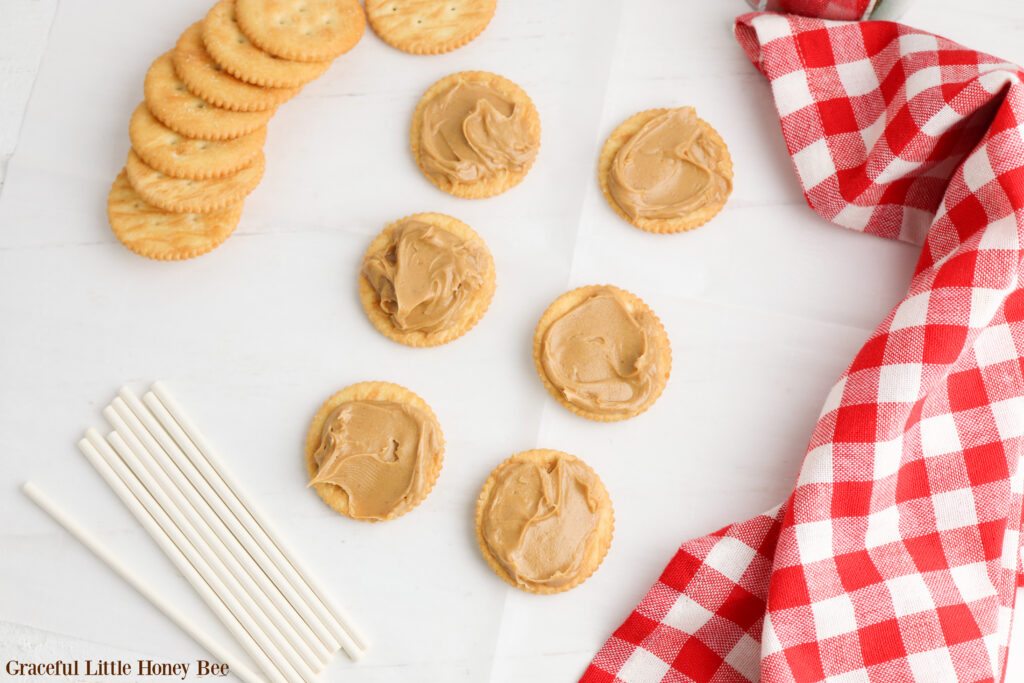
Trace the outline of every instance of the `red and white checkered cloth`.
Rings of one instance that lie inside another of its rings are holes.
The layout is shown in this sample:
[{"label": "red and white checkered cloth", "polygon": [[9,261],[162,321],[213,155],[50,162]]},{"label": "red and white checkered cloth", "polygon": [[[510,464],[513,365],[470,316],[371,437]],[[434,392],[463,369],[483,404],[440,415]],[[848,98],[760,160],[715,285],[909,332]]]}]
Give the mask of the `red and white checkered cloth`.
[{"label": "red and white checkered cloth", "polygon": [[846,23],[771,14],[750,14],[737,19],[736,35],[753,62],[770,80],[786,141],[810,206],[829,220],[852,229],[924,244],[907,296],[880,325],[827,396],[792,495],[779,508],[682,545],[642,602],[606,643],[583,676],[583,682],[732,681],[862,683],[1002,681],[1020,566],[1022,472],[1019,463],[1024,443],[1024,295],[1024,85],[1020,68],[924,32],[885,22]]},{"label": "red and white checkered cloth", "polygon": [[782,12],[807,16],[840,20],[860,20],[868,18],[880,0],[747,0],[749,4],[755,9],[762,11]]}]

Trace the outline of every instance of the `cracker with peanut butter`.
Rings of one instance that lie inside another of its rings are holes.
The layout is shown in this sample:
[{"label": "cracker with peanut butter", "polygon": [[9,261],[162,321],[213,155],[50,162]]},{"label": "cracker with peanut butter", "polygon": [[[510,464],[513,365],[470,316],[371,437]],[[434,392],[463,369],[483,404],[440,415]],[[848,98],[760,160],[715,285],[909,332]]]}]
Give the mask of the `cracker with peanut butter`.
[{"label": "cracker with peanut butter", "polygon": [[175,71],[190,92],[218,107],[241,112],[272,110],[298,93],[300,88],[272,88],[253,85],[231,75],[210,56],[202,41],[202,22],[196,22],[181,35],[172,53],[172,58]]},{"label": "cracker with peanut butter", "polygon": [[588,579],[602,562],[610,546],[614,529],[613,508],[607,491],[597,474],[584,462],[571,454],[549,449],[536,449],[513,455],[498,466],[485,482],[477,503],[475,518],[478,545],[487,563],[499,577],[513,586],[527,592],[542,594],[560,593],[574,588]]},{"label": "cracker with peanut butter", "polygon": [[337,512],[357,520],[376,522],[395,519],[414,508],[426,498],[437,480],[443,463],[444,440],[437,418],[424,400],[404,387],[386,382],[363,382],[349,386],[330,397],[317,412],[308,431],[305,449],[305,460],[311,485],[326,503]]},{"label": "cracker with peanut butter", "polygon": [[618,215],[640,229],[656,233],[675,233],[690,230],[706,223],[723,208],[732,190],[733,167],[726,143],[708,123],[697,117],[692,106],[673,109],[652,109],[634,115],[614,130],[603,147],[598,164],[598,176],[603,195]]},{"label": "cracker with peanut butter", "polygon": [[207,213],[220,210],[239,203],[258,185],[264,171],[265,163],[262,152],[251,165],[233,174],[204,180],[182,179],[166,175],[145,164],[133,149],[128,156],[125,167],[129,182],[142,198],[149,203],[166,211],[184,213]]},{"label": "cracker with peanut butter", "polygon": [[170,51],[157,58],[146,73],[144,84],[145,99],[150,112],[167,127],[189,137],[210,140],[224,140],[245,135],[263,127],[273,114],[273,110],[250,112],[233,111],[215,106],[190,92],[175,72]]},{"label": "cracker with peanut butter", "polygon": [[132,147],[142,160],[151,167],[169,176],[199,180],[230,175],[253,163],[260,154],[266,137],[266,125],[246,135],[222,141],[212,141],[190,138],[166,127],[151,114],[146,104],[142,101],[135,110],[129,123],[129,134]]},{"label": "cracker with peanut butter", "polygon": [[465,223],[449,216],[437,213],[419,213],[389,224],[373,241],[365,254],[358,281],[360,299],[371,322],[383,334],[396,342],[415,347],[435,346],[455,340],[473,328],[487,311],[495,290],[495,269],[493,259],[482,238]]},{"label": "cracker with peanut butter", "polygon": [[393,47],[408,53],[421,55],[440,54],[454,50],[472,41],[485,29],[494,15],[497,0],[366,0],[366,10],[371,27],[380,38]]},{"label": "cracker with peanut butter", "polygon": [[318,62],[332,60],[351,49],[360,39],[365,29],[366,20],[362,7],[357,0],[236,0],[238,24],[247,37],[259,48],[280,58],[304,62]]},{"label": "cracker with peanut butter", "polygon": [[635,417],[649,408],[662,393],[671,371],[671,352],[668,337],[659,319],[641,299],[632,293],[610,285],[580,287],[564,294],[554,301],[540,319],[534,335],[533,352],[537,372],[548,391],[563,405],[577,415],[597,421],[616,421]]},{"label": "cracker with peanut butter", "polygon": [[109,224],[116,237],[130,250],[142,256],[157,260],[179,260],[188,259],[209,252],[229,237],[237,225],[242,212],[242,203],[211,213],[176,213],[165,211],[148,203],[140,197],[128,181],[126,172],[122,170],[115,180],[108,195],[107,208]]},{"label": "cracker with peanut butter", "polygon": [[331,61],[305,62],[282,59],[262,50],[253,44],[241,30],[237,22],[235,0],[219,0],[209,11],[203,21],[202,36],[205,47],[217,63],[233,76],[248,83],[265,87],[285,88],[300,87],[322,75],[330,65]]},{"label": "cracker with peanut butter", "polygon": [[505,78],[488,72],[468,71],[447,76],[429,87],[414,111],[411,127],[411,149],[418,166],[431,183],[447,193],[464,198],[484,198],[499,194],[522,182],[534,161],[540,145],[540,119],[530,98],[519,86]]}]

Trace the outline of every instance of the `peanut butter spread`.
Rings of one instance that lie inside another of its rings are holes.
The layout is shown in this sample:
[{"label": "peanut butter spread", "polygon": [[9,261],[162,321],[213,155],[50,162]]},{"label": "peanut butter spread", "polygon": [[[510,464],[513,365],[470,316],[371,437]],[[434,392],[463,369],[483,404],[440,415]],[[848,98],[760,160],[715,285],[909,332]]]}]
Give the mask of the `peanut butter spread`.
[{"label": "peanut butter spread", "polygon": [[428,333],[448,328],[457,322],[467,305],[472,302],[484,284],[487,255],[483,248],[446,230],[419,220],[409,220],[393,229],[390,243],[382,250],[367,256],[361,271],[379,298],[379,305],[398,330]]},{"label": "peanut butter spread", "polygon": [[600,288],[551,324],[544,334],[540,358],[544,372],[551,383],[574,405],[596,413],[609,414],[634,411],[645,407],[656,388],[659,368],[659,353],[656,344],[656,322],[647,310],[629,312],[618,294],[610,288]]},{"label": "peanut butter spread", "polygon": [[530,129],[525,108],[484,80],[471,80],[460,77],[453,86],[427,102],[423,111],[420,141],[421,162],[427,172],[444,178],[451,182],[468,183],[490,179],[502,172],[526,170],[539,149],[539,139]]},{"label": "peanut butter spread", "polygon": [[584,571],[599,521],[599,500],[596,493],[597,484],[595,475],[581,462],[560,458],[546,466],[533,461],[511,462],[499,468],[494,475],[496,479],[485,505],[482,520],[482,536],[490,552],[517,584],[557,587],[570,583]]},{"label": "peanut butter spread", "polygon": [[669,110],[650,120],[618,150],[609,172],[608,188],[616,202],[630,218],[670,219],[684,216],[709,204],[724,202],[731,191],[731,179],[725,175],[729,159],[724,146],[718,137],[709,137],[691,107]]},{"label": "peanut butter spread", "polygon": [[331,484],[344,490],[348,497],[349,515],[355,519],[380,520],[404,502],[421,498],[421,492],[430,480],[423,471],[431,466],[431,460],[442,446],[439,430],[433,417],[412,405],[390,401],[359,400],[342,403],[331,413],[324,425],[320,444],[313,456],[319,470],[309,484]]}]

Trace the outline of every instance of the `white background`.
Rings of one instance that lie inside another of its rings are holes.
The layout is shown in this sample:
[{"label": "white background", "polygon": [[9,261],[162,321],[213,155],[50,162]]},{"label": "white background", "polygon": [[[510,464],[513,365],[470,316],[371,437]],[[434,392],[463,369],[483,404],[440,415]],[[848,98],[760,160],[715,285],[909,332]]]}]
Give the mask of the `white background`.
[{"label": "white background", "polygon": [[[413,57],[389,48],[368,31],[361,43],[279,112],[269,126],[266,178],[248,200],[238,232],[214,253],[183,263],[154,263],[125,251],[109,231],[104,210],[107,190],[128,151],[127,124],[149,63],[207,10],[208,0],[4,0],[0,8],[0,168],[5,160],[0,211],[0,658],[148,657],[187,662],[205,654],[18,493],[20,482],[32,477],[206,627],[224,633],[75,449],[74,443],[124,381],[139,389],[161,377],[220,450],[251,493],[371,636],[375,646],[361,665],[337,659],[325,679],[351,681],[572,681],[650,586],[681,541],[762,512],[786,497],[827,389],[908,285],[917,249],[830,226],[806,207],[788,159],[767,87],[732,38],[731,20],[745,8],[741,0],[502,0],[490,28],[471,45],[445,56]],[[511,453],[541,445],[581,455],[603,477],[616,509],[615,539],[602,568],[580,588],[557,596],[532,596],[505,586],[478,556],[471,519],[476,495],[489,470]],[[338,516],[305,487],[302,447],[308,422],[324,398],[349,383],[377,379],[399,382],[425,397],[439,417],[448,443],[443,474],[425,504],[398,520],[373,526]],[[529,358],[533,325],[551,300],[573,285],[609,282],[641,295],[667,325],[675,362],[666,392],[649,412],[624,423],[605,425],[576,418],[546,395]],[[361,311],[354,282],[364,247],[386,222],[420,210],[447,212],[469,223],[486,239],[496,259],[499,285],[490,312],[470,334],[442,348],[421,351],[394,344],[375,331]],[[727,140],[736,166],[735,190],[725,211],[697,232],[675,236],[646,235],[624,223],[603,203],[594,174],[600,144],[618,123],[639,110],[692,104]],[[419,96],[435,79],[465,69],[491,70],[517,81],[534,98],[544,126],[537,164],[522,185],[495,199],[466,201],[440,193],[419,174],[408,153],[407,123]],[[936,0],[914,4],[904,21],[1016,62],[1024,62],[1024,5],[1014,0]],[[1007,681],[1024,676],[1024,665],[1012,663]]]}]

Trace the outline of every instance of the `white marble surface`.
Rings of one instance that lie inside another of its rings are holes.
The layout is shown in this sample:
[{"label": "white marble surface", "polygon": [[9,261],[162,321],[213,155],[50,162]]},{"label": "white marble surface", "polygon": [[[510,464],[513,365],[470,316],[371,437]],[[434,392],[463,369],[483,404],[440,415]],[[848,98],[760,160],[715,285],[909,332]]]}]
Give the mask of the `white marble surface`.
[{"label": "white marble surface", "polygon": [[[105,192],[128,150],[126,127],[148,63],[206,10],[208,0],[3,0],[0,14],[0,179],[0,659],[138,656],[190,661],[204,653],[22,497],[16,486],[33,477],[210,630],[224,632],[76,452],[74,442],[125,380],[138,388],[162,377],[221,450],[239,477],[371,635],[375,647],[359,666],[338,659],[324,679],[352,681],[572,681],[649,586],[679,542],[770,508],[788,491],[826,391],[908,283],[917,250],[827,225],[805,206],[785,152],[767,88],[731,37],[731,19],[744,8],[740,0],[502,1],[492,24],[476,42],[447,56],[411,57],[388,48],[372,34],[274,117],[268,139],[266,178],[249,200],[238,233],[212,254],[181,264],[157,264],[129,254],[110,234],[104,214]],[[474,545],[471,514],[479,486],[492,467],[512,452],[540,445],[583,456],[604,478],[616,507],[616,535],[605,564],[587,583],[565,595],[538,597],[509,589],[489,571]],[[324,397],[348,383],[369,379],[397,380],[427,398],[440,418],[448,443],[444,473],[426,503],[398,521],[370,526],[338,517],[306,489],[301,450],[307,423]],[[569,286],[608,281],[640,294],[663,319],[672,341],[675,363],[667,391],[649,413],[624,423],[603,426],[574,417],[549,398],[534,375],[529,350],[533,326],[548,303]],[[489,314],[471,334],[443,348],[416,351],[390,343],[366,322],[354,292],[355,272],[367,242],[387,220],[430,209],[461,217],[484,235],[497,260],[499,287]],[[736,164],[736,191],[722,215],[695,233],[671,237],[646,235],[622,223],[603,203],[593,173],[599,146],[618,122],[640,109],[692,103],[728,141]],[[407,121],[420,93],[437,78],[464,69],[490,69],[515,80],[533,96],[542,117],[544,143],[537,163],[522,186],[494,199],[465,202],[442,194],[421,177],[407,154]],[[1014,0],[917,2],[905,20],[1016,62],[1024,62],[1024,6]],[[1007,681],[1024,678],[1024,637],[1018,628]]]}]

